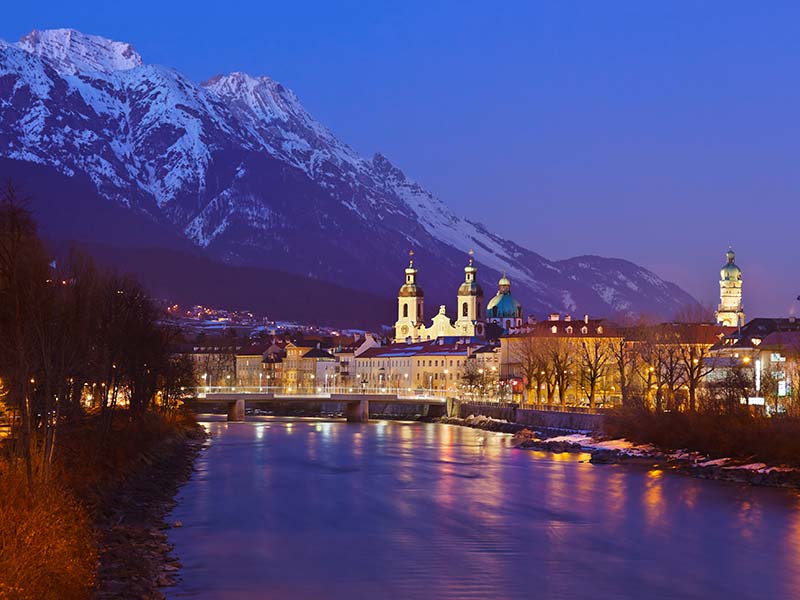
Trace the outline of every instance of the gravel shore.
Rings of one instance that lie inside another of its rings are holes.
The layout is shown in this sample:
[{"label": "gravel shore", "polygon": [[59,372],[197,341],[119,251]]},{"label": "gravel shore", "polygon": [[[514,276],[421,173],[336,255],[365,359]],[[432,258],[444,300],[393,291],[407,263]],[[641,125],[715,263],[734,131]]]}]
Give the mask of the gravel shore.
[{"label": "gravel shore", "polygon": [[171,553],[172,547],[168,542],[166,530],[181,524],[165,522],[166,517],[175,504],[174,498],[178,490],[189,478],[192,472],[194,460],[205,444],[206,434],[202,426],[196,425],[168,438],[149,454],[143,456],[135,469],[121,484],[104,496],[96,511],[96,526],[98,531],[99,551],[98,583],[95,597],[99,599],[164,599],[161,589],[175,583],[181,564]]}]

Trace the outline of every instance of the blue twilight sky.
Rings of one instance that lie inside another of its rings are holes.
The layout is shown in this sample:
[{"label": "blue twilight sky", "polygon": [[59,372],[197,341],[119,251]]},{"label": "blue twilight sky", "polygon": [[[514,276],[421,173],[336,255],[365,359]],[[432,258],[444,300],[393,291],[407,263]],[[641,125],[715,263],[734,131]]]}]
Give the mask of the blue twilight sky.
[{"label": "blue twilight sky", "polygon": [[172,66],[199,80],[233,70],[269,75],[293,89],[313,114],[364,155],[382,152],[458,212],[553,259],[586,253],[629,258],[676,282],[708,304],[716,302],[718,269],[732,244],[745,277],[745,308],[749,316],[800,313],[800,146],[800,2],[590,2],[414,2],[302,2],[171,2],[7,2],[0,23],[0,37],[12,41],[34,28],[70,27],[132,43],[145,60]]}]

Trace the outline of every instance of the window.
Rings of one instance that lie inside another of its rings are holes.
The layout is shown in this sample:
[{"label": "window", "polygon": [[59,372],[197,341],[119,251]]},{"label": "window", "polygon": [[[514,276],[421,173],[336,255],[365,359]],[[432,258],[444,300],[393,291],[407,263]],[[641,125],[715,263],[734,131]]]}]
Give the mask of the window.
[{"label": "window", "polygon": [[404,303],[403,308],[403,316],[404,318],[408,318],[408,304]]},{"label": "window", "polygon": [[468,303],[466,302],[465,301],[462,305],[462,315],[463,317],[467,317],[468,315]]},{"label": "window", "polygon": [[581,329],[581,331],[583,334],[587,334],[588,332],[588,328],[585,326],[584,325]]},{"label": "window", "polygon": [[568,326],[566,329],[566,331],[568,334],[572,334],[573,333],[573,329],[572,326]]}]

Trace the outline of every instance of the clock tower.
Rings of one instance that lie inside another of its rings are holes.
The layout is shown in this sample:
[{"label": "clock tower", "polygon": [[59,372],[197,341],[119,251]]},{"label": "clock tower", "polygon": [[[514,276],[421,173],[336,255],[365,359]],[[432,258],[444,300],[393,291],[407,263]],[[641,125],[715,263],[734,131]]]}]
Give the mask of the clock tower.
[{"label": "clock tower", "polygon": [[716,314],[716,320],[718,324],[735,327],[740,327],[744,325],[745,317],[742,306],[742,271],[735,263],[735,252],[730,248],[726,255],[726,264],[720,269],[720,301]]}]

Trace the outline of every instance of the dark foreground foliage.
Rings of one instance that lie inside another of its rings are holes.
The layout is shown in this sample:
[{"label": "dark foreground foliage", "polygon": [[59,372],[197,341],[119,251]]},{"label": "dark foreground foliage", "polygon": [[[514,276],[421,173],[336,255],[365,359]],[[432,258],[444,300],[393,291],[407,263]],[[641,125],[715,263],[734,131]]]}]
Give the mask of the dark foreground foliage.
[{"label": "dark foreground foliage", "polygon": [[[98,415],[90,415],[76,423],[64,426],[64,442],[50,478],[35,477],[30,484],[23,462],[6,455],[0,462],[0,598],[53,600],[91,597],[97,584],[98,566],[104,573],[109,519],[112,514],[116,523],[129,516],[119,514],[119,507],[135,505],[123,493],[130,488],[128,481],[146,481],[150,476],[146,468],[160,460],[162,446],[179,444],[187,435],[194,435],[197,427],[191,416],[180,412],[168,415],[152,412],[132,418],[128,411],[118,411],[111,432],[106,429],[106,421]],[[126,553],[135,558],[137,550],[129,548]],[[158,482],[159,487],[169,489],[168,482]]]},{"label": "dark foreground foliage", "polygon": [[650,443],[661,448],[670,450],[687,449],[704,453],[713,458],[727,457],[744,461],[763,462],[769,465],[782,465],[800,467],[800,418],[775,416],[771,417],[752,413],[746,410],[722,413],[714,412],[667,412],[657,413],[646,410],[624,409],[608,415],[604,427],[605,433],[612,437],[621,437],[640,444]]},{"label": "dark foreground foliage", "polygon": [[0,579],[0,598],[77,599],[87,597],[94,585],[97,556],[93,531],[87,512],[68,488],[58,483],[37,481],[29,485],[25,471],[7,464],[0,464]]}]

